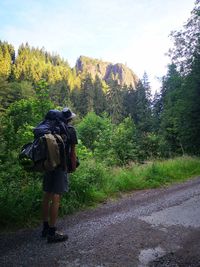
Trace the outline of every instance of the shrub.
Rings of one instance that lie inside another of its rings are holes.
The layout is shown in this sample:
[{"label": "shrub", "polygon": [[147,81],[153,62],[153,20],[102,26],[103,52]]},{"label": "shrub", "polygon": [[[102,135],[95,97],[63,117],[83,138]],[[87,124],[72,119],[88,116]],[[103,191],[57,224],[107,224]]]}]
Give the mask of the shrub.
[{"label": "shrub", "polygon": [[89,160],[89,161],[82,162],[82,163],[79,169],[72,175],[71,174],[70,185],[70,189],[72,193],[73,191],[73,195],[75,194],[77,199],[78,199],[83,203],[93,200],[93,197],[91,193],[92,193],[94,189],[95,191],[102,190],[106,181],[107,173],[106,168],[101,163],[97,163],[97,162],[93,160]]},{"label": "shrub", "polygon": [[97,158],[102,160],[108,164],[106,165],[123,165],[129,163],[129,161],[137,160],[138,153],[138,149],[136,141],[136,133],[135,126],[131,118],[126,118],[123,122],[118,125],[112,125],[100,133],[98,141],[95,142],[95,149],[94,153]]},{"label": "shrub", "polygon": [[101,118],[103,117],[98,116],[93,112],[89,112],[78,125],[77,128],[79,136],[84,145],[88,148],[92,150],[94,150],[95,146],[95,140],[96,142],[99,138],[100,133],[110,126],[110,120],[106,118]]}]

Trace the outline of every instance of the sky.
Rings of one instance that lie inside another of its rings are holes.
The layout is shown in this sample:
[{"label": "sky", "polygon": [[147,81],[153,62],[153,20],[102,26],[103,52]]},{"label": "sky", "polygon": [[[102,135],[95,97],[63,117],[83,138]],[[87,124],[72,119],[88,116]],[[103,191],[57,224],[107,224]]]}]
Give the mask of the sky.
[{"label": "sky", "polygon": [[158,81],[167,71],[167,65],[170,61],[166,54],[173,43],[169,35],[172,30],[181,30],[184,24],[190,16],[192,10],[194,6],[194,0],[0,0],[0,40],[13,44],[17,51],[20,44],[28,42],[30,46],[42,48],[43,47],[49,52],[58,54],[69,62],[70,66],[73,68],[78,57],[82,55],[103,60],[109,62],[126,64],[141,79],[145,71],[148,75],[152,91],[155,92],[160,86]]}]

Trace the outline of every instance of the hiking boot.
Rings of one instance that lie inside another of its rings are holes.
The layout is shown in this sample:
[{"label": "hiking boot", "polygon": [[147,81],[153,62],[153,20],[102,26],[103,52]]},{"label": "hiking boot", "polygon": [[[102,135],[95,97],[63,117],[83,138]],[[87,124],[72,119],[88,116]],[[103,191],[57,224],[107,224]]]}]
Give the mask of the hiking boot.
[{"label": "hiking boot", "polygon": [[68,235],[66,234],[61,233],[57,232],[56,232],[52,235],[48,234],[47,238],[47,242],[50,243],[64,242],[65,241],[68,239]]},{"label": "hiking boot", "polygon": [[43,224],[43,229],[41,233],[41,237],[43,238],[47,237],[49,230],[49,225],[47,221],[44,221]]},{"label": "hiking boot", "polygon": [[46,238],[48,234],[49,230],[49,228],[43,228],[42,233],[41,231],[41,236],[42,238]]}]

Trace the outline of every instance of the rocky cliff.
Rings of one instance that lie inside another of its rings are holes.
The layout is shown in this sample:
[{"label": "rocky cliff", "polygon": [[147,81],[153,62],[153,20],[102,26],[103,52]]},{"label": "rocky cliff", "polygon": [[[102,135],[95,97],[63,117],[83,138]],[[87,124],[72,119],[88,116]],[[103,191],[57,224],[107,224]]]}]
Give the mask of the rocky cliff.
[{"label": "rocky cliff", "polygon": [[107,83],[112,80],[116,80],[120,85],[125,85],[130,86],[130,85],[134,88],[135,88],[138,78],[131,69],[126,66],[123,64],[113,64],[109,62],[105,62],[97,59],[93,59],[88,57],[82,56],[80,56],[77,60],[75,68],[76,68],[77,73],[88,73],[93,77],[91,78],[95,78],[96,75],[101,79],[105,80]]}]

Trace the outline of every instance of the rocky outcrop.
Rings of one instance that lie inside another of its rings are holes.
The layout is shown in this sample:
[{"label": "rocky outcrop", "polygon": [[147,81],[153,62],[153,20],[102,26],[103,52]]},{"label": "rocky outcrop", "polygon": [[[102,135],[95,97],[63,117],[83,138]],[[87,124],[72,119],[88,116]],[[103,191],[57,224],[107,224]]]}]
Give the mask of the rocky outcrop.
[{"label": "rocky outcrop", "polygon": [[131,69],[126,66],[123,64],[113,64],[109,62],[104,62],[104,61],[83,56],[80,56],[77,60],[76,65],[75,67],[78,74],[85,74],[89,73],[94,79],[96,75],[101,79],[108,83],[114,80],[118,82],[121,86],[125,85],[129,86],[131,85],[134,89],[137,83],[138,79],[138,78]]}]

